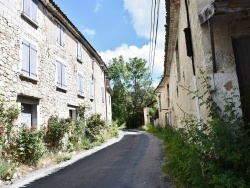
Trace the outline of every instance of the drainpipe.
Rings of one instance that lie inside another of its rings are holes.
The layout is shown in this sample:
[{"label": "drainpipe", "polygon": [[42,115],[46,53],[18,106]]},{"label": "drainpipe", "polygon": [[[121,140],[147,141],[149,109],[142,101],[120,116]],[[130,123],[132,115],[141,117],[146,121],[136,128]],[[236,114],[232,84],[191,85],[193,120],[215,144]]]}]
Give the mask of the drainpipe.
[{"label": "drainpipe", "polygon": [[103,92],[104,96],[102,96],[106,98],[104,99],[105,101],[104,100],[105,108],[105,117],[106,115],[105,120],[106,124],[108,124],[107,111],[107,105],[106,90],[106,79],[104,67],[104,64],[99,65],[103,68],[102,69],[104,76],[104,89],[103,87],[104,91],[103,90],[104,94]]},{"label": "drainpipe", "polygon": [[198,123],[199,124],[198,128],[201,129],[200,120],[201,120],[200,109],[198,93],[197,80],[195,67],[194,60],[193,49],[192,40],[192,36],[190,24],[189,11],[188,3],[187,0],[185,0],[186,11],[187,17],[187,21],[188,27],[184,29],[186,40],[187,52],[187,56],[191,57],[192,63],[193,77],[194,83],[195,95],[196,107]]},{"label": "drainpipe", "polygon": [[105,70],[104,73],[104,88],[105,100],[105,104],[106,110],[105,108],[106,112],[106,124],[108,124],[108,120],[107,107],[107,98],[106,94],[107,96],[106,87],[106,81]]}]

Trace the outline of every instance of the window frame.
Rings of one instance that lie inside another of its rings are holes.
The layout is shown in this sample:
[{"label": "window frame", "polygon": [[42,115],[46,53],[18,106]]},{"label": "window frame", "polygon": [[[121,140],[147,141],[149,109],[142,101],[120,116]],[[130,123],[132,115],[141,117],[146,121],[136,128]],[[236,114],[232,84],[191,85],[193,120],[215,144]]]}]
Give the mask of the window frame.
[{"label": "window frame", "polygon": [[[58,88],[66,91],[67,89],[67,66],[60,60],[56,59],[55,63],[56,65],[56,78],[55,80],[57,89]],[[58,78],[59,80],[59,70],[61,74],[60,75],[60,82],[59,82]],[[64,74],[64,79],[65,79],[63,84],[63,76]],[[60,64],[60,70],[58,66],[58,65]],[[64,69],[64,73],[63,75],[63,71]]]},{"label": "window frame", "polygon": [[38,0],[22,0],[22,9],[21,16],[29,23],[36,28],[38,28]]},{"label": "window frame", "polygon": [[[77,90],[78,96],[83,96],[81,97],[85,96],[84,81],[84,77],[82,73],[80,72],[78,72],[77,75]],[[79,78],[83,79],[82,80],[81,79],[79,83]],[[79,87],[82,86],[81,88]]]},{"label": "window frame", "polygon": [[66,46],[65,45],[65,31],[66,31],[62,24],[57,21],[56,23],[57,29],[56,28],[57,43],[59,45],[62,47]]}]

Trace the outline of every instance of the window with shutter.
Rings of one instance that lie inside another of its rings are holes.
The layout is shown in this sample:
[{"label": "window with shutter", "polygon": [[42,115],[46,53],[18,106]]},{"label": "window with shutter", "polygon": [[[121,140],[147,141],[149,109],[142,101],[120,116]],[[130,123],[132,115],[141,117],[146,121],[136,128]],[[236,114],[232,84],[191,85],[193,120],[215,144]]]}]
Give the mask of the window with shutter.
[{"label": "window with shutter", "polygon": [[64,46],[64,30],[62,26],[58,23],[57,24],[57,41],[59,45],[60,43],[60,46]]},{"label": "window with shutter", "polygon": [[57,87],[61,88],[62,89],[66,89],[67,85],[66,87],[66,66],[60,62],[58,60],[56,64],[57,66]]},{"label": "window with shutter", "polygon": [[25,14],[27,16],[33,21],[37,23],[38,22],[37,15],[37,10],[38,0],[23,0],[23,11]]},{"label": "window with shutter", "polygon": [[82,96],[84,95],[83,79],[83,76],[80,74],[78,74],[78,94]]},{"label": "window with shutter", "polygon": [[82,60],[82,46],[80,42],[78,42],[77,45],[77,58],[80,60]]},{"label": "window with shutter", "polygon": [[37,51],[36,46],[28,42],[27,40],[23,39],[22,44],[22,71],[23,75],[31,77],[37,77]]}]

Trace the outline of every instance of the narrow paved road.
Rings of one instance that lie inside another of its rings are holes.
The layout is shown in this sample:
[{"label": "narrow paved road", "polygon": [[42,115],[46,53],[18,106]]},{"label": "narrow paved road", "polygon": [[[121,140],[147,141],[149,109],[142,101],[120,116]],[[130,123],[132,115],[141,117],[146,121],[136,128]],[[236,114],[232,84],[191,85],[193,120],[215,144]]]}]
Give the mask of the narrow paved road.
[{"label": "narrow paved road", "polygon": [[147,133],[137,132],[132,132],[124,136],[124,137],[121,141],[102,150],[101,150],[94,154],[80,160],[48,176],[35,181],[25,187],[42,188],[73,188],[77,187],[86,188],[155,188],[172,187],[171,184],[164,179],[164,175],[161,170],[162,165],[164,161],[161,144],[159,139]]}]

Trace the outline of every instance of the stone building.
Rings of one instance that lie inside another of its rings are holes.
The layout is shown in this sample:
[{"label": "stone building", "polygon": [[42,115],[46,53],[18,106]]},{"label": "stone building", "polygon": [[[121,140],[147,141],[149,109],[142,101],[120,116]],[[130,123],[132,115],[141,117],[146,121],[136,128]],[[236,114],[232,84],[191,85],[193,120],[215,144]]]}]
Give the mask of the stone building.
[{"label": "stone building", "polygon": [[[250,0],[170,0],[166,0],[167,23],[166,24],[166,38],[164,70],[164,75],[155,91],[158,96],[160,124],[164,125],[169,123],[181,128],[180,118],[185,116],[185,113],[193,114],[199,119],[206,119],[208,113],[205,107],[201,105],[201,100],[197,97],[202,95],[206,91],[203,82],[207,77],[210,86],[215,92],[212,97],[223,111],[225,105],[223,99],[224,96],[233,96],[237,111],[242,114],[245,120],[249,122],[250,116],[250,110],[249,103],[246,103],[244,99],[248,96],[249,81],[250,55]],[[198,94],[196,95],[188,94],[190,91]]]},{"label": "stone building", "polygon": [[102,117],[107,123],[111,121],[111,88],[107,87],[105,75],[107,71],[107,67],[97,52],[68,18],[52,0],[0,0],[0,84],[0,98],[3,98],[9,104],[16,104],[19,109],[23,108],[17,124],[25,123],[29,126],[34,125],[38,127],[47,121],[50,116],[55,115],[64,118],[70,117],[76,119],[76,107],[80,105],[86,106],[86,114],[87,116],[93,113],[101,113]]}]

